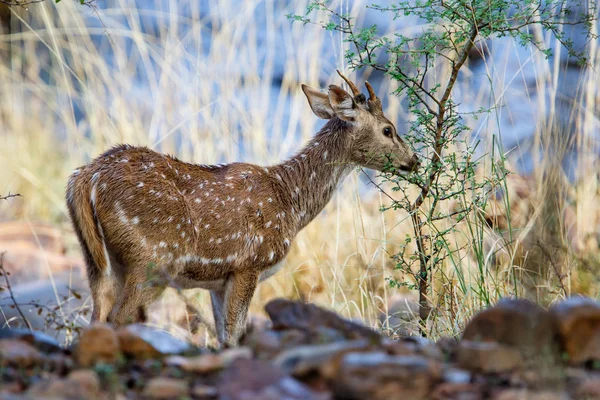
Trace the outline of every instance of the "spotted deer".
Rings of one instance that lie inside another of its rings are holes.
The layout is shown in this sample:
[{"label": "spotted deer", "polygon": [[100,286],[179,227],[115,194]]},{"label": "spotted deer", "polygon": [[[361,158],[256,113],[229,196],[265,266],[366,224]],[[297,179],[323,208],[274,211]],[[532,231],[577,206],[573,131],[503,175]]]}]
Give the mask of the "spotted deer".
[{"label": "spotted deer", "polygon": [[[356,165],[381,171],[392,166],[393,172],[412,171],[419,165],[417,157],[398,135],[394,126],[383,114],[381,102],[367,81],[368,100],[349,79],[340,74],[354,95],[333,84],[326,93],[301,85],[314,114],[328,121],[300,152],[280,164],[265,167],[246,163],[234,163],[223,165],[200,165],[187,163],[144,147],[120,145],[109,150],[87,165],[74,171],[68,182],[66,200],[72,222],[84,254],[93,302],[92,320],[105,321],[118,325],[137,320],[147,305],[157,298],[168,285],[183,288],[204,288],[210,291],[216,334],[221,345],[234,345],[244,330],[249,305],[258,283],[278,272],[295,237],[328,203],[338,185]],[[164,277],[152,284],[147,284],[152,273]]]}]

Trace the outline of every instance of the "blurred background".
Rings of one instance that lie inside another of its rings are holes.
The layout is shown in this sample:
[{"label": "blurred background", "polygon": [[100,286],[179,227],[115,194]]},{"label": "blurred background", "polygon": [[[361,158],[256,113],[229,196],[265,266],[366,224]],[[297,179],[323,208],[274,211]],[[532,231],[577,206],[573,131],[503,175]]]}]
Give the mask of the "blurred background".
[{"label": "blurred background", "polygon": [[[348,71],[343,57],[349,46],[340,34],[311,24],[291,23],[287,14],[304,14],[309,2],[276,0],[219,0],[215,1],[151,0],[94,1],[88,6],[65,0],[57,4],[50,0],[24,8],[0,5],[0,194],[21,193],[21,197],[0,203],[0,246],[21,302],[49,305],[38,324],[84,325],[89,318],[83,311],[89,304],[79,248],[69,225],[63,198],[67,178],[71,171],[117,143],[143,145],[194,162],[210,164],[242,160],[265,165],[279,162],[300,148],[323,124],[310,111],[299,84],[322,88],[341,81],[334,70],[341,69],[362,88],[365,78],[374,85],[388,115],[402,135],[411,119],[403,98],[391,95],[398,84],[373,71]],[[532,31],[554,51],[550,58],[535,48],[524,48],[508,37],[482,43],[468,60],[454,95],[471,129],[465,140],[476,143],[486,169],[486,153],[504,152],[512,175],[486,215],[484,262],[473,260],[466,249],[463,266],[452,265],[434,282],[437,319],[433,335],[457,335],[468,317],[491,300],[518,292],[547,303],[575,292],[598,297],[600,261],[598,243],[600,228],[599,195],[598,42],[587,38],[580,27],[566,27],[564,33],[579,47],[588,49],[592,66],[580,67],[547,33]],[[405,215],[396,211],[379,212],[386,200],[360,171],[351,173],[325,211],[297,237],[284,269],[259,287],[251,308],[259,316],[266,301],[278,296],[313,301],[375,327],[402,333],[414,333],[414,294],[408,289],[391,289],[388,278],[402,279],[391,257],[412,229]],[[416,35],[424,29],[422,21],[392,16],[367,8],[368,1],[333,1],[330,7],[355,16],[358,27],[376,25],[380,34]],[[188,317],[178,295],[172,293],[155,304],[152,322],[185,335]],[[210,306],[207,292],[186,295],[207,317]],[[21,323],[0,295],[4,324]],[[455,288],[456,276],[468,284]],[[492,109],[487,113],[473,114],[481,108]],[[33,319],[36,306],[26,308]],[[515,273],[526,280],[515,281]]]}]

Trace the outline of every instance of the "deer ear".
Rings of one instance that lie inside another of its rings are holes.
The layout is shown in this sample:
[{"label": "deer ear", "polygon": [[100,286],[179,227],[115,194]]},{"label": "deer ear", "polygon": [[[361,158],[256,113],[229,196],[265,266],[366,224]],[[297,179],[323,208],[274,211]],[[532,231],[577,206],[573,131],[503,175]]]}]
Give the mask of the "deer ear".
[{"label": "deer ear", "polygon": [[336,116],[343,120],[351,122],[355,121],[357,114],[358,109],[354,100],[352,96],[340,87],[335,85],[330,85],[328,95],[330,104],[334,111]]},{"label": "deer ear", "polygon": [[327,95],[306,85],[302,84],[301,87],[308,100],[309,103],[312,110],[317,117],[324,119],[332,119],[335,115],[334,111],[330,103],[329,98]]}]

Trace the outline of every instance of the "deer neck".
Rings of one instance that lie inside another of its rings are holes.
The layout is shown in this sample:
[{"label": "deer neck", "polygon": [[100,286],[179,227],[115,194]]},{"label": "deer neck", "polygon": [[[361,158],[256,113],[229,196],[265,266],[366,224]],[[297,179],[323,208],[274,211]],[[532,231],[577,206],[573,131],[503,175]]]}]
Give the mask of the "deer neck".
[{"label": "deer neck", "polygon": [[298,232],[317,216],[330,200],[338,186],[354,167],[349,161],[347,147],[348,124],[336,118],[328,122],[310,142],[294,156],[284,162],[273,167],[273,171],[278,175],[278,182],[283,186],[282,191],[285,195],[286,202],[291,206],[289,214]]}]

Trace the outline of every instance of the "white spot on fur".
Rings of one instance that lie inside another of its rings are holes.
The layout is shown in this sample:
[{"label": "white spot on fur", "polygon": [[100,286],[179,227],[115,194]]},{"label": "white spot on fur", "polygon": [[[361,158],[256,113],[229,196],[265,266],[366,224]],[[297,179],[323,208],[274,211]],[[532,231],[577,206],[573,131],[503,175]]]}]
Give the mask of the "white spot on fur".
[{"label": "white spot on fur", "polygon": [[139,182],[137,185],[137,187],[141,188],[142,186],[143,188],[144,184],[143,182]]},{"label": "white spot on fur", "polygon": [[184,230],[183,233],[182,231],[180,236],[183,238],[185,238],[186,233],[185,232]]},{"label": "white spot on fur", "polygon": [[275,255],[274,251],[271,251],[269,255],[269,261],[272,261],[274,259],[274,255]]},{"label": "white spot on fur", "polygon": [[289,239],[285,238],[287,239],[284,239],[283,243],[286,248],[290,246],[290,242]]},{"label": "white spot on fur", "polygon": [[273,202],[273,199],[269,197],[267,200],[270,204],[271,203]]},{"label": "white spot on fur", "polygon": [[195,203],[201,203],[201,199],[200,198],[196,198],[195,201]]},{"label": "white spot on fur", "polygon": [[136,216],[135,216],[131,219],[131,223],[134,225],[140,224],[139,223],[139,218]]},{"label": "white spot on fur", "polygon": [[127,219],[125,211],[122,207],[119,201],[115,202],[115,209],[117,213],[117,215],[120,221],[124,224],[128,224],[129,222],[128,217]]},{"label": "white spot on fur", "polygon": [[168,245],[164,242],[162,241],[160,243],[159,241],[159,246],[160,248],[164,248]]},{"label": "white spot on fur", "polygon": [[272,224],[272,221],[267,221],[269,222],[265,223],[265,228],[269,228]]},{"label": "white spot on fur", "polygon": [[323,159],[326,160],[328,155],[328,151],[325,151],[323,154]]}]

